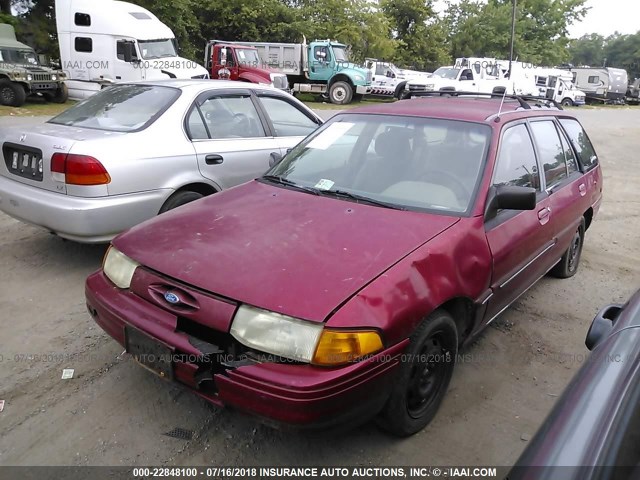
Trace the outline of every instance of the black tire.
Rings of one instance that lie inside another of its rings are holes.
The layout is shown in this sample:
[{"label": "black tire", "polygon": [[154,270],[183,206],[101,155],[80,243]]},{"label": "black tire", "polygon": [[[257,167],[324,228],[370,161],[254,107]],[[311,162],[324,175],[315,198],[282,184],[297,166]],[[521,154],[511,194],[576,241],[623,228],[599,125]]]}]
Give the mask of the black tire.
[{"label": "black tire", "polygon": [[441,97],[451,97],[453,96],[453,92],[447,92],[445,91],[440,94]]},{"label": "black tire", "polygon": [[388,401],[376,421],[381,428],[395,435],[403,437],[414,434],[423,429],[434,417],[445,395],[454,370],[458,344],[458,335],[456,325],[451,316],[443,310],[436,310],[422,322],[410,337],[410,343],[400,367],[399,374]]},{"label": "black tire", "polygon": [[329,98],[331,103],[339,105],[349,104],[353,97],[353,89],[349,83],[342,81],[335,81],[329,89]]},{"label": "black tire", "polygon": [[363,100],[364,96],[364,94],[354,94],[352,98],[352,101],[357,102],[359,102]]},{"label": "black tire", "polygon": [[18,83],[10,81],[6,79],[2,79],[0,82],[0,104],[5,106],[20,107],[26,102],[26,92],[22,86]]},{"label": "black tire", "polygon": [[397,85],[394,94],[394,98],[401,100],[403,95],[405,86],[407,82],[405,81],[406,82],[402,82]]},{"label": "black tire", "polygon": [[574,106],[574,102],[569,98],[564,98],[561,103],[562,106]]},{"label": "black tire", "polygon": [[583,221],[576,231],[569,246],[558,263],[550,272],[551,275],[555,277],[564,279],[569,278],[575,275],[578,269],[584,242],[585,230]]},{"label": "black tire", "polygon": [[68,98],[68,88],[66,84],[62,83],[60,87],[54,94],[49,94],[44,97],[49,101],[54,103],[63,104],[67,102]]},{"label": "black tire", "polygon": [[199,199],[203,197],[203,195],[197,192],[189,191],[180,191],[173,194],[164,204],[158,213],[161,214],[178,207]]}]

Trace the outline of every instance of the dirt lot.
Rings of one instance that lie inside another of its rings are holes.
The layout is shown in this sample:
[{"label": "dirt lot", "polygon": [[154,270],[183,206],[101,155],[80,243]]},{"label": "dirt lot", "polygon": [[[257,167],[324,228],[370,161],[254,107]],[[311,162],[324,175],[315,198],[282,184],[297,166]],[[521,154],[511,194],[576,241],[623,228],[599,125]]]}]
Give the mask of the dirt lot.
[{"label": "dirt lot", "polygon": [[[585,357],[584,337],[592,317],[602,305],[626,299],[640,284],[640,175],[637,161],[640,148],[640,109],[577,110],[601,155],[605,179],[605,200],[601,211],[587,235],[581,268],[577,276],[569,280],[543,279],[500,317],[467,352],[469,358],[458,366],[447,397],[434,422],[418,435],[402,441],[383,434],[370,424],[345,434],[314,436],[270,429],[238,413],[216,409],[182,388],[165,383],[134,363],[119,346],[90,321],[84,305],[83,285],[86,275],[99,267],[105,246],[86,246],[63,241],[47,233],[0,214],[0,400],[7,400],[0,417],[0,465],[187,465],[191,464],[240,465],[278,464],[425,465],[512,464]],[[192,440],[175,439],[164,434],[177,427],[193,431]],[[61,379],[62,368],[75,368],[74,379]]]}]

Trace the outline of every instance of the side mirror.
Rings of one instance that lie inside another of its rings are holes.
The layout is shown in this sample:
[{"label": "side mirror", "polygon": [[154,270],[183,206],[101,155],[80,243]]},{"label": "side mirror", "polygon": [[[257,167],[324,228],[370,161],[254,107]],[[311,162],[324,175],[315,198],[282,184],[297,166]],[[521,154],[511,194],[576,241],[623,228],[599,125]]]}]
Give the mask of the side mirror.
[{"label": "side mirror", "polygon": [[280,153],[274,152],[273,151],[270,155],[269,166],[272,167],[277,164],[281,161],[283,157]]},{"label": "side mirror", "polygon": [[590,351],[610,334],[613,329],[614,324],[623,306],[619,304],[612,304],[614,305],[609,305],[600,310],[594,318],[588,332],[585,340],[585,344]]},{"label": "side mirror", "polygon": [[485,210],[485,219],[492,219],[500,209],[511,210],[534,210],[536,205],[536,190],[530,187],[512,186],[499,186],[490,188],[490,190]]}]

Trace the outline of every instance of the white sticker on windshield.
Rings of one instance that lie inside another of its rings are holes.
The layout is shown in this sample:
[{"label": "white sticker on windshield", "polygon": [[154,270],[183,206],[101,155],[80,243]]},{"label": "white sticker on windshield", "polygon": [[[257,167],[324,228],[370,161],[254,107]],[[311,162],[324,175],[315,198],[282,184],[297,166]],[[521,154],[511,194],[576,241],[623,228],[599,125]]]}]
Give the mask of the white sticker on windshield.
[{"label": "white sticker on windshield", "polygon": [[310,142],[305,147],[315,149],[326,150],[349,130],[355,125],[353,123],[343,122],[337,122],[330,125]]},{"label": "white sticker on windshield", "polygon": [[330,190],[333,186],[335,182],[332,181],[327,179],[322,179],[316,183],[315,188],[322,190]]}]

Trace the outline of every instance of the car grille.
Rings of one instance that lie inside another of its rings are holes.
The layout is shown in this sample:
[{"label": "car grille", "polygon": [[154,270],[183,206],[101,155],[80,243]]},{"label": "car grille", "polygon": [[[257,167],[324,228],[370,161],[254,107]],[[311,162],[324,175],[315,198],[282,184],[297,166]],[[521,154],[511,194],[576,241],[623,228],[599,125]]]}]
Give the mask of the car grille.
[{"label": "car grille", "polygon": [[34,81],[52,81],[51,74],[45,73],[34,73],[33,72],[32,77]]},{"label": "car grille", "polygon": [[419,92],[426,91],[426,89],[425,85],[419,85],[409,84],[409,90],[412,92]]},{"label": "car grille", "polygon": [[366,80],[368,84],[372,82],[372,75],[373,75],[371,71],[369,70],[367,73],[367,75]]},{"label": "car grille", "polygon": [[43,181],[43,159],[41,150],[5,142],[2,149],[7,169],[11,174],[37,181]]},{"label": "car grille", "polygon": [[288,89],[288,82],[287,77],[283,75],[278,75],[280,76],[274,76],[273,79],[273,86],[276,88],[286,90],[284,89]]}]

